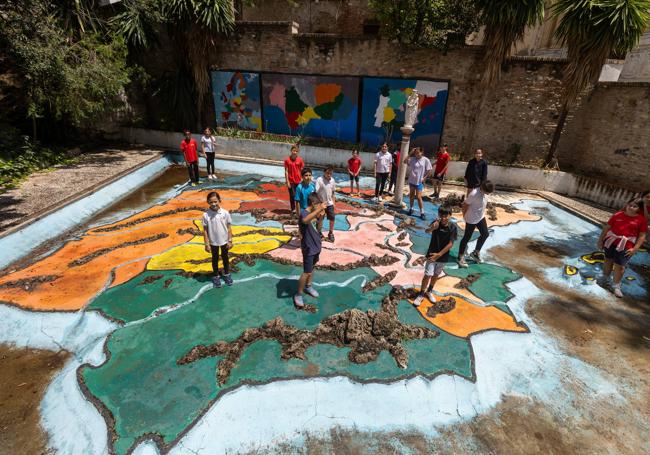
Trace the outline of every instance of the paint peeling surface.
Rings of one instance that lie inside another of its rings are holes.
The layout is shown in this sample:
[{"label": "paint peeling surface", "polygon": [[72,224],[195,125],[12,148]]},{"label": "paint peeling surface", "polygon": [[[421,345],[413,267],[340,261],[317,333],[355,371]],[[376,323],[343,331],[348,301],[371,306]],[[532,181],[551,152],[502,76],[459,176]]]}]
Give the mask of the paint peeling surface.
[{"label": "paint peeling surface", "polygon": [[[301,254],[284,184],[242,175],[166,193],[163,199],[108,213],[34,262],[0,277],[0,343],[57,351],[62,348],[74,354],[48,388],[41,405],[42,424],[49,436],[50,447],[60,453],[223,453],[268,450],[280,443],[300,444],[305,432],[316,436],[337,428],[376,431],[415,429],[433,437],[443,427],[491,411],[507,393],[524,396],[561,408],[571,401],[571,394],[561,386],[568,376],[582,383],[588,394],[616,403],[626,401],[617,384],[595,367],[568,355],[526,312],[527,301],[554,292],[539,280],[604,300],[611,294],[590,282],[603,265],[592,249],[599,229],[540,200],[500,200],[490,220],[491,235],[484,249],[485,262],[462,270],[450,262],[434,290],[437,302],[424,301],[417,309],[411,303],[424,271],[421,259],[428,246],[426,222],[381,209],[363,199],[339,193],[334,242],[324,242],[314,283],[321,297],[305,299],[316,312],[295,311],[291,301],[301,269]],[[214,288],[210,280],[211,262],[203,247],[201,217],[208,191],[219,190],[223,206],[233,214],[233,287]],[[634,258],[622,288],[632,299],[647,300],[649,254],[641,253]],[[513,257],[526,256],[525,246],[551,249],[556,263],[537,263],[538,274],[508,267]],[[430,219],[436,215],[439,204],[427,200],[425,209]]]}]

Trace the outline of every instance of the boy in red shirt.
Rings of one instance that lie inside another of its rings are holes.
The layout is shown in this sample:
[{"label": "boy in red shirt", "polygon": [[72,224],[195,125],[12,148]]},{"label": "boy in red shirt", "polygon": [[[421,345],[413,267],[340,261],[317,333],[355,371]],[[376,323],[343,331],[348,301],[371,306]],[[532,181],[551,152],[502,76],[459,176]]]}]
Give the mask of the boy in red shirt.
[{"label": "boy in red shirt", "polygon": [[438,151],[436,157],[437,157],[433,177],[433,181],[434,191],[433,198],[439,198],[442,187],[443,182],[448,169],[449,163],[451,159],[447,149],[449,147],[445,143]]},{"label": "boy in red shirt", "polygon": [[643,203],[641,199],[635,199],[628,202],[623,210],[616,213],[611,217],[599,237],[597,245],[599,249],[604,250],[605,260],[603,271],[603,275],[597,282],[602,286],[606,286],[613,268],[614,272],[614,293],[616,297],[623,297],[620,287],[624,271],[628,261],[639,249],[644,243],[648,229],[647,223],[643,213]]},{"label": "boy in red shirt", "polygon": [[305,165],[303,160],[298,156],[299,152],[299,149],[297,145],[293,145],[291,148],[290,156],[286,158],[284,162],[285,172],[285,181],[289,192],[289,196],[292,216],[295,211],[295,190],[297,186],[302,180],[301,172]]},{"label": "boy in red shirt", "polygon": [[192,137],[190,131],[186,129],[184,132],[185,137],[181,143],[180,148],[183,154],[188,169],[189,177],[192,186],[196,186],[199,182],[198,153],[197,154],[198,147],[197,142]]},{"label": "boy in red shirt", "polygon": [[350,195],[356,195],[353,191],[353,183],[356,182],[357,190],[356,196],[360,195],[359,182],[359,176],[361,165],[361,161],[357,150],[352,150],[352,157],[348,161],[348,169],[350,180]]}]

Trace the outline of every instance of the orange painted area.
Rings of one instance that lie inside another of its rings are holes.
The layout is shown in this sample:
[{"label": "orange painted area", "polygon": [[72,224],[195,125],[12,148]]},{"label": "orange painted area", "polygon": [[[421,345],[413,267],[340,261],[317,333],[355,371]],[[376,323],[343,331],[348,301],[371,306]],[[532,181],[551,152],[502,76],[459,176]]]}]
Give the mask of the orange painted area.
[{"label": "orange painted area", "polygon": [[319,105],[331,102],[333,102],[336,98],[341,92],[341,86],[337,84],[318,84],[315,88],[315,95],[316,105]]},{"label": "orange painted area", "polygon": [[146,266],[149,260],[150,259],[146,258],[120,266],[114,270],[114,277],[110,287],[117,286],[126,282],[146,270]]},{"label": "orange painted area", "polygon": [[[509,213],[500,207],[496,207],[497,219],[492,221],[486,214],[486,219],[488,227],[505,226],[521,221],[537,221],[542,220],[540,216],[532,214],[523,210],[515,210],[514,213]],[[461,229],[465,230],[465,223],[461,216],[455,217],[457,226]]]},{"label": "orange painted area", "polygon": [[452,296],[456,301],[456,305],[454,309],[447,313],[439,314],[432,318],[426,315],[428,309],[433,305],[425,298],[421,304],[417,309],[425,319],[435,326],[451,334],[460,337],[465,338],[477,333],[488,330],[496,330],[516,332],[528,332],[527,327],[518,325],[514,318],[498,308],[490,306],[486,307],[477,306],[460,297]]}]

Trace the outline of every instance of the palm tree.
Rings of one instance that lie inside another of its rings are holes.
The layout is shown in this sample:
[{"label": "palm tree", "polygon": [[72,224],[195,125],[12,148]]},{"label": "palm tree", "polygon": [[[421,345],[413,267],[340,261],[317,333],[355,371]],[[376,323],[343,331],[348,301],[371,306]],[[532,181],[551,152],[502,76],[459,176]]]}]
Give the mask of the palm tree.
[{"label": "palm tree", "polygon": [[124,2],[124,11],[112,19],[112,23],[130,45],[137,49],[145,49],[157,41],[157,35],[161,30],[161,26],[166,25],[168,32],[177,46],[179,61],[183,62],[177,74],[191,74],[196,98],[191,102],[196,102],[198,107],[196,121],[200,123],[207,94],[210,86],[207,58],[214,50],[220,35],[231,32],[234,28],[235,14],[232,0],[129,0]]},{"label": "palm tree", "polygon": [[476,3],[481,13],[481,21],[485,27],[485,54],[484,59],[485,67],[483,77],[484,86],[493,86],[500,78],[502,62],[509,56],[514,44],[522,38],[527,27],[534,26],[542,21],[544,17],[545,5],[545,0],[477,0]]},{"label": "palm tree", "polygon": [[606,60],[613,54],[625,55],[635,47],[647,27],[650,16],[650,0],[559,0],[553,9],[553,13],[561,17],[556,36],[568,49],[568,64],[565,70],[563,82],[562,109],[546,159],[546,164],[555,163],[558,143],[571,105],[573,105],[584,90],[596,84]]}]

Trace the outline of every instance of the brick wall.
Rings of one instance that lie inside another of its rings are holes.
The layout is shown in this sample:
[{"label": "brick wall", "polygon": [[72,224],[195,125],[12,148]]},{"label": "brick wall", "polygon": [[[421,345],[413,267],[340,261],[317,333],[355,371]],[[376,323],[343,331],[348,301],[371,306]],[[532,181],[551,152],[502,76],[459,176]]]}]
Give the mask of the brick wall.
[{"label": "brick wall", "polygon": [[582,105],[574,111],[572,121],[567,124],[559,145],[559,161],[562,168],[637,191],[650,190],[650,83],[600,83],[591,96],[583,100]]}]

